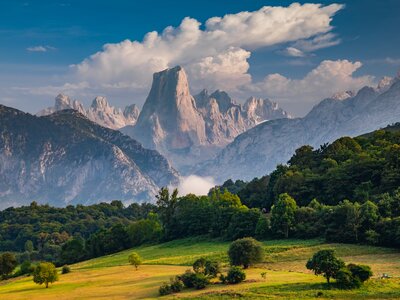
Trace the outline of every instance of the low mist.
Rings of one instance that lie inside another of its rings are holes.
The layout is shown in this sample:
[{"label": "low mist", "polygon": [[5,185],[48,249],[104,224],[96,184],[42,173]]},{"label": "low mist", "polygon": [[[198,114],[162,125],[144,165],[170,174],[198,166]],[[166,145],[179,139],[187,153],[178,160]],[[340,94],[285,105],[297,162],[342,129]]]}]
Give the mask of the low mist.
[{"label": "low mist", "polygon": [[207,195],[210,189],[216,185],[215,180],[211,177],[202,177],[195,175],[191,175],[186,177],[182,177],[178,186],[179,195],[183,196],[184,195],[188,194],[203,195]]}]

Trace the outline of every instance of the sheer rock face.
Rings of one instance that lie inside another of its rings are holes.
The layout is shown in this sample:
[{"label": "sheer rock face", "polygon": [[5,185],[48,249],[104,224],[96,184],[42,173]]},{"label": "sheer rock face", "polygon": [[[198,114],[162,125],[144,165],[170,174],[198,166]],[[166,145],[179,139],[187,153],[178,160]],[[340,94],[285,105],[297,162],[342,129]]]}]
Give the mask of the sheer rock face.
[{"label": "sheer rock face", "polygon": [[273,103],[268,100],[258,100],[244,105],[236,104],[226,92],[218,90],[211,94],[204,90],[194,97],[190,94],[189,85],[185,71],[181,66],[154,73],[152,87],[140,114],[136,125],[123,128],[122,131],[138,140],[147,147],[156,149],[172,161],[174,165],[183,170],[189,165],[193,165],[212,156],[222,147],[228,144],[238,135],[260,122],[270,119],[288,117],[287,113],[280,109]]},{"label": "sheer rock face", "polygon": [[47,108],[37,113],[38,116],[44,116],[49,115],[55,112],[67,109],[73,109],[75,110],[102,126],[113,129],[119,129],[128,125],[134,125],[136,122],[140,111],[135,104],[125,107],[124,111],[109,105],[106,98],[99,96],[94,99],[90,107],[86,111],[82,104],[79,101],[70,99],[67,95],[59,94],[55,100],[55,106]]},{"label": "sheer rock face", "polygon": [[59,206],[79,203],[86,204],[117,199],[127,202],[154,201],[154,197],[160,187],[177,184],[178,174],[169,164],[167,160],[156,151],[143,148],[140,143],[119,132],[101,126],[91,121],[75,110],[63,110],[44,117],[39,117],[24,113],[20,111],[0,105],[0,208],[26,204],[35,201]]},{"label": "sheer rock face", "polygon": [[184,71],[180,66],[157,73],[154,74],[152,86],[134,129],[134,136],[140,140],[145,146],[167,150],[182,150],[206,144],[207,140],[205,133],[205,125],[201,115],[196,108],[195,99],[191,96],[186,75]]},{"label": "sheer rock face", "polygon": [[317,105],[304,118],[274,120],[262,123],[236,137],[234,141],[223,149],[214,159],[204,163],[197,168],[197,173],[204,176],[214,176],[220,183],[229,178],[250,180],[255,177],[259,177],[269,173],[279,164],[287,162],[298,147],[308,144],[316,148],[325,143],[331,142],[343,136],[357,136],[386,126],[400,121],[400,80],[395,78],[390,86],[378,88],[364,87],[355,94],[349,93],[343,98],[334,97],[323,100]]}]

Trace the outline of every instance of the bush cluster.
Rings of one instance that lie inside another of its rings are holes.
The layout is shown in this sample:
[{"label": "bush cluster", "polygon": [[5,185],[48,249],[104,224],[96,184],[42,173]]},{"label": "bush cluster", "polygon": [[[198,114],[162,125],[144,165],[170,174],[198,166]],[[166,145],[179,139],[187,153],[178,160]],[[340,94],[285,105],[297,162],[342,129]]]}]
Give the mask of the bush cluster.
[{"label": "bush cluster", "polygon": [[369,266],[363,265],[350,264],[345,267],[340,269],[336,276],[336,281],[339,288],[346,289],[350,289],[359,288],[364,282],[370,278],[373,274]]},{"label": "bush cluster", "polygon": [[309,259],[306,265],[307,269],[313,270],[316,275],[323,275],[327,279],[328,285],[330,282],[330,278],[336,279],[337,286],[342,289],[351,289],[358,288],[367,280],[373,275],[371,270],[369,266],[363,265],[349,264],[346,266],[344,262],[340,259],[336,257],[333,250],[325,249],[327,250],[321,250],[315,253],[312,258]]},{"label": "bush cluster", "polygon": [[67,274],[71,272],[71,270],[69,266],[68,265],[64,265],[62,268],[61,274],[62,273],[63,274]]},{"label": "bush cluster", "polygon": [[[165,283],[159,287],[159,295],[165,295],[181,291],[183,286],[187,288],[203,289],[210,284],[210,280],[217,277],[220,273],[219,280],[225,284],[236,284],[246,280],[246,273],[237,265],[242,265],[246,268],[253,264],[262,260],[263,256],[263,248],[259,242],[251,238],[242,238],[232,243],[228,253],[231,263],[231,265],[226,275],[221,273],[220,263],[203,257],[196,260],[193,264],[192,269],[188,269],[183,274],[176,276],[174,280],[171,279],[171,284]],[[177,288],[173,288],[175,284]]]},{"label": "bush cluster", "polygon": [[239,267],[235,266],[231,266],[226,275],[221,274],[220,277],[220,279],[222,283],[235,284],[239,283],[245,280],[246,279],[246,275],[244,271]]}]

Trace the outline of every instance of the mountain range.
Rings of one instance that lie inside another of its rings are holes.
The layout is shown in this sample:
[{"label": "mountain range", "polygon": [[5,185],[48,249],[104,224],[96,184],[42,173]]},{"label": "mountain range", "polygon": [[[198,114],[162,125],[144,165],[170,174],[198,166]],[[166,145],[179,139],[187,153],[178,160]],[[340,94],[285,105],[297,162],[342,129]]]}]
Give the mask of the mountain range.
[{"label": "mountain range", "polygon": [[151,89],[141,111],[134,103],[122,109],[111,106],[104,97],[96,97],[87,109],[78,101],[61,94],[56,97],[54,106],[41,111],[35,116],[4,106],[0,106],[0,206],[20,205],[35,200],[60,206],[72,203],[91,203],[121,198],[124,202],[153,201],[157,190],[163,186],[177,186],[182,175],[211,176],[220,184],[228,178],[249,180],[269,173],[279,164],[285,164],[298,147],[306,144],[317,147],[343,136],[356,136],[400,121],[400,77],[382,79],[377,87],[364,87],[357,92],[351,91],[340,92],[320,102],[303,118],[293,118],[276,104],[268,99],[251,97],[241,104],[232,99],[226,92],[218,90],[209,93],[206,89],[195,95],[191,94],[187,75],[182,67],[178,66],[154,74]]},{"label": "mountain range", "polygon": [[55,102],[54,106],[44,109],[37,113],[37,116],[44,116],[49,115],[55,112],[70,109],[76,110],[83,115],[102,126],[113,129],[119,129],[128,125],[134,125],[136,122],[140,112],[139,108],[134,104],[127,106],[122,111],[120,108],[116,108],[110,105],[105,97],[97,96],[92,102],[91,106],[87,109],[77,100],[73,100],[66,95],[60,94],[55,98]]},{"label": "mountain range", "polygon": [[236,137],[234,141],[227,146],[213,159],[197,167],[197,174],[204,176],[213,176],[217,182],[222,182],[228,178],[248,180],[268,174],[279,164],[285,164],[297,148],[303,145],[309,145],[316,147],[333,141],[341,136],[355,136],[375,130],[400,121],[400,77],[392,78],[384,77],[376,88],[365,87],[356,92],[342,92],[320,102],[304,118],[284,119],[274,120],[260,124]]},{"label": "mountain range", "polygon": [[155,195],[162,186],[174,185],[178,184],[178,173],[171,166],[165,158],[156,151],[143,148],[141,144],[118,131],[105,128],[90,120],[77,110],[63,110],[41,117],[31,115],[12,108],[0,105],[0,207],[4,207],[27,204],[32,201],[60,206],[79,203],[88,204],[116,199],[128,202],[153,201]]}]

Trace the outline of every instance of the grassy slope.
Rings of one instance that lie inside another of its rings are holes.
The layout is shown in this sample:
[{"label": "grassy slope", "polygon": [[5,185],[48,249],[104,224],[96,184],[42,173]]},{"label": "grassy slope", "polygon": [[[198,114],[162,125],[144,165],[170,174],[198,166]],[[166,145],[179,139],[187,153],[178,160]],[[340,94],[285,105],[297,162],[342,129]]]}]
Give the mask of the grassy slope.
[{"label": "grassy slope", "polygon": [[[168,281],[170,277],[183,272],[198,257],[205,256],[218,259],[227,263],[226,253],[229,243],[216,241],[208,241],[200,239],[186,239],[152,246],[145,246],[111,255],[86,261],[72,266],[72,273],[60,276],[60,281],[46,289],[33,283],[31,277],[15,279],[0,284],[0,299],[140,299],[157,297],[158,286],[163,282]],[[391,299],[400,298],[400,279],[383,280],[374,279],[369,282],[360,290],[352,291],[327,290],[323,278],[315,276],[307,271],[304,266],[308,257],[317,250],[324,248],[334,248],[339,256],[347,262],[370,264],[375,274],[388,273],[394,276],[400,276],[400,253],[392,249],[364,246],[336,244],[324,244],[319,240],[287,240],[285,241],[270,241],[264,242],[267,255],[264,263],[247,271],[247,282],[232,286],[216,284],[200,291],[187,290],[169,298],[226,299],[231,299],[234,295],[248,299],[271,299],[280,297],[293,299],[314,298],[318,291],[322,291],[323,298],[352,299]],[[137,271],[127,264],[127,255],[133,250],[139,253],[144,259],[144,265]],[[267,280],[262,279],[259,274],[267,270]]]}]

